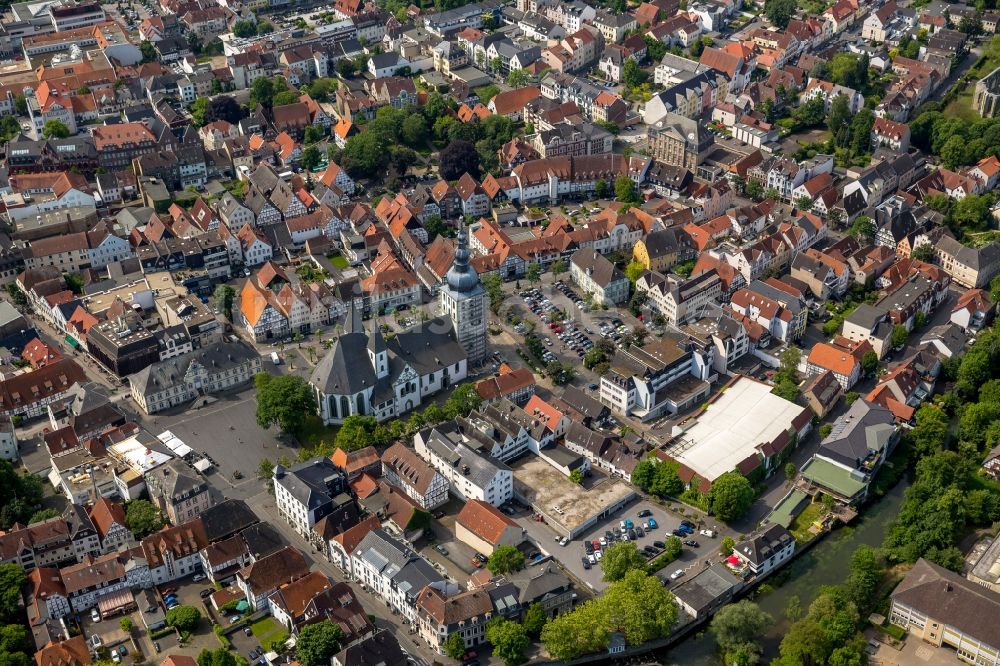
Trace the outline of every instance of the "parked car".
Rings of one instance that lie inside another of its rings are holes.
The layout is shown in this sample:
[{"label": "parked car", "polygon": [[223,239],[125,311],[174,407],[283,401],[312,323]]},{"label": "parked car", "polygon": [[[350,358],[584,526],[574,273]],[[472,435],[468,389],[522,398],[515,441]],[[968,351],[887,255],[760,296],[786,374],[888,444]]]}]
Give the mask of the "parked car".
[{"label": "parked car", "polygon": [[99,635],[93,634],[91,637],[91,642],[94,648],[100,647],[102,645],[102,641]]},{"label": "parked car", "polygon": [[201,590],[199,594],[202,599],[206,599],[207,598],[213,594],[215,590],[211,588],[207,588],[202,590]]},{"label": "parked car", "polygon": [[707,529],[703,529],[699,531],[699,534],[710,538],[714,538],[716,533],[712,530]]},{"label": "parked car", "polygon": [[92,608],[91,611],[91,617],[93,622],[100,622],[101,620],[101,616],[97,608]]},{"label": "parked car", "polygon": [[652,515],[651,511],[647,509],[642,509],[644,510],[639,511],[637,515],[640,518],[644,518]]},{"label": "parked car", "polygon": [[679,528],[678,529],[674,529],[671,533],[673,536],[682,537],[686,536],[688,534],[683,530]]},{"label": "parked car", "polygon": [[690,539],[683,541],[683,544],[693,548],[697,548],[699,547],[699,543],[697,541]]},{"label": "parked car", "polygon": [[650,518],[647,523],[647,529],[650,530],[656,529],[658,528],[658,524],[656,520],[654,518]]},{"label": "parked car", "polygon": [[666,547],[665,546],[664,542],[656,540],[658,541],[652,541],[652,545],[656,548],[660,549],[664,549]]},{"label": "parked car", "polygon": [[121,662],[121,658],[119,654],[117,652],[113,651],[111,654],[112,661],[115,663],[119,663]]},{"label": "parked car", "polygon": [[670,575],[671,580],[675,580],[683,576],[685,572],[684,571],[683,569],[678,569]]},{"label": "parked car", "polygon": [[444,556],[447,556],[449,552],[448,551],[444,546],[440,545],[438,545],[434,546],[434,548],[437,552]]},{"label": "parked car", "polygon": [[243,631],[246,636],[251,636],[252,634],[252,630],[249,626],[245,626]]},{"label": "parked car", "polygon": [[582,563],[585,570],[589,570],[592,566],[588,558],[587,557],[583,557],[582,559]]},{"label": "parked car", "polygon": [[565,546],[569,543],[569,539],[566,537],[562,537],[559,542],[560,546]]},{"label": "parked car", "polygon": [[125,645],[120,645],[118,649],[119,655],[123,657],[127,655],[128,651]]},{"label": "parked car", "polygon": [[643,526],[637,526],[635,529],[636,533],[640,538],[645,536],[645,530],[641,527]]},{"label": "parked car", "polygon": [[681,523],[682,526],[685,526],[693,530],[696,527],[694,523],[688,520],[682,520]]},{"label": "parked car", "polygon": [[154,642],[153,645],[154,649],[156,653],[159,653],[161,650],[160,646],[158,642]]}]

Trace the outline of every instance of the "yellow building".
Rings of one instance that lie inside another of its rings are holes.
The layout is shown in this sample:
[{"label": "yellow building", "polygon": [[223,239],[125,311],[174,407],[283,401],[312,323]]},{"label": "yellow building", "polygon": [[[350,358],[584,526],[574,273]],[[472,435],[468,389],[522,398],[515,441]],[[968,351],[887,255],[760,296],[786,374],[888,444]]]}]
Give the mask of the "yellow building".
[{"label": "yellow building", "polygon": [[660,272],[666,272],[676,264],[688,258],[693,255],[694,248],[690,238],[683,231],[675,229],[666,229],[653,232],[636,242],[633,248],[633,260],[643,265],[645,269]]}]

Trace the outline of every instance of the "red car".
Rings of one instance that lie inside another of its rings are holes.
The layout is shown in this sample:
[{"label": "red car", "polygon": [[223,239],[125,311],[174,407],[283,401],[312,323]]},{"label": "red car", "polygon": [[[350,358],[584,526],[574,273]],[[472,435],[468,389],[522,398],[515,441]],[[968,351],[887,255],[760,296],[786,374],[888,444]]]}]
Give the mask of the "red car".
[{"label": "red car", "polygon": [[593,540],[592,542],[592,546],[595,551],[597,551],[601,550],[601,545],[599,541],[597,540]]}]

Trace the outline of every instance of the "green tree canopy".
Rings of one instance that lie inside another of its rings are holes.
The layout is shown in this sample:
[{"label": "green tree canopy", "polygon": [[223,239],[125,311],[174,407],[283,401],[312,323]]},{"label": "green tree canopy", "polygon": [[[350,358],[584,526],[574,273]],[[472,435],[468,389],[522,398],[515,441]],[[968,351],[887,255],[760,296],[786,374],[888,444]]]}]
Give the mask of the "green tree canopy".
[{"label": "green tree canopy", "polygon": [[160,510],[151,502],[141,499],[137,499],[127,502],[125,520],[126,525],[139,540],[145,536],[161,529],[165,523]]},{"label": "green tree canopy", "polygon": [[297,375],[276,376],[262,371],[255,376],[255,383],[257,404],[256,419],[259,426],[265,429],[275,424],[283,431],[295,435],[299,434],[306,421],[316,410],[316,402],[312,390],[306,381]]},{"label": "green tree canopy", "polygon": [[61,517],[61,513],[57,510],[52,508],[47,508],[39,510],[32,514],[28,521],[29,525],[47,520],[53,518]]},{"label": "green tree canopy", "polygon": [[603,572],[603,580],[610,582],[623,580],[628,572],[634,570],[646,571],[646,558],[639,551],[634,541],[621,541],[608,546],[605,550],[600,564]]},{"label": "green tree canopy", "polygon": [[389,442],[389,430],[383,425],[378,423],[374,416],[350,415],[344,421],[336,435],[335,442],[336,446],[347,451],[354,451],[369,446],[383,446]]},{"label": "green tree canopy", "polygon": [[713,481],[709,493],[709,499],[716,516],[721,520],[728,522],[736,519],[745,514],[752,504],[754,499],[754,491],[750,483],[743,475],[736,471],[730,471],[720,476]]},{"label": "green tree canopy", "polygon": [[15,564],[0,564],[0,618],[6,621],[12,620],[20,614],[21,591],[26,582],[26,575],[22,568]]},{"label": "green tree canopy", "polygon": [[236,656],[228,650],[222,647],[212,650],[203,649],[196,659],[198,666],[237,666]]},{"label": "green tree canopy", "polygon": [[166,611],[166,621],[168,625],[174,627],[180,631],[189,632],[194,630],[197,626],[201,619],[201,614],[194,606],[180,605]]},{"label": "green tree canopy", "polygon": [[525,562],[525,558],[523,553],[513,546],[505,544],[497,547],[489,558],[486,565],[490,572],[496,575],[519,571],[524,567]]},{"label": "green tree canopy", "polygon": [[232,310],[235,297],[235,289],[231,286],[225,283],[220,283],[216,288],[213,294],[213,298],[217,307],[225,316],[230,321],[232,321]]},{"label": "green tree canopy", "polygon": [[764,12],[768,20],[776,27],[783,30],[794,15],[797,8],[797,3],[793,0],[765,0]]},{"label": "green tree canopy", "polygon": [[727,655],[726,664],[739,663],[760,655],[759,639],[772,622],[771,616],[760,609],[758,605],[747,599],[721,607],[712,619],[710,628],[723,652]]},{"label": "green tree canopy", "polygon": [[460,660],[466,651],[465,640],[461,634],[456,631],[451,634],[443,644],[442,647],[446,655],[452,659],[456,660]]},{"label": "green tree canopy", "polygon": [[506,666],[518,666],[525,661],[524,652],[530,646],[530,642],[527,631],[523,624],[518,623],[502,618],[497,618],[488,623],[485,631],[486,639],[493,645],[493,654],[501,659]]},{"label": "green tree canopy", "polygon": [[324,620],[318,623],[307,625],[300,631],[296,644],[296,659],[304,666],[325,666],[329,664],[332,656],[338,652],[344,637],[341,628],[329,620]]},{"label": "green tree canopy", "polygon": [[42,132],[44,138],[48,139],[59,138],[67,138],[70,134],[70,130],[65,124],[58,120],[53,119],[45,122]]}]

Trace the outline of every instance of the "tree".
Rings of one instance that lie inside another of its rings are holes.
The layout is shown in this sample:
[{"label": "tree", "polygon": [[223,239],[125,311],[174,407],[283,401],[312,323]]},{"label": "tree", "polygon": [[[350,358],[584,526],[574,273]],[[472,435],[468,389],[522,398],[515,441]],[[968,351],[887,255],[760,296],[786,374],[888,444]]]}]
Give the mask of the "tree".
[{"label": "tree", "polygon": [[257,473],[257,478],[260,480],[269,480],[273,477],[274,464],[269,458],[262,458],[258,464]]},{"label": "tree", "polygon": [[[723,652],[727,655],[726,664],[740,663],[750,655],[757,656],[761,652],[757,642],[772,622],[772,616],[761,610],[758,605],[748,600],[741,601],[723,606],[712,619],[710,628]],[[734,658],[738,654],[744,658]]]},{"label": "tree", "polygon": [[307,145],[316,143],[323,140],[325,134],[323,128],[317,125],[310,125],[305,128],[303,139],[303,143]]},{"label": "tree", "polygon": [[504,294],[501,280],[496,273],[489,273],[481,278],[481,282],[489,298],[491,311],[495,314],[498,313],[501,306],[504,300]]},{"label": "tree", "polygon": [[201,614],[194,606],[180,605],[167,611],[166,616],[166,621],[168,625],[174,627],[180,631],[185,632],[193,631],[197,626],[201,619]]},{"label": "tree", "polygon": [[582,485],[584,478],[583,471],[579,468],[572,470],[568,478],[572,482],[578,485]]},{"label": "tree", "polygon": [[750,483],[743,475],[736,471],[730,471],[716,478],[712,484],[709,493],[709,500],[715,514],[720,519],[727,522],[734,520],[745,514],[752,504],[754,499],[754,491]]},{"label": "tree", "polygon": [[745,189],[745,193],[750,199],[758,200],[763,196],[764,192],[762,184],[754,179],[747,182]]},{"label": "tree", "polygon": [[126,526],[132,531],[136,538],[140,539],[145,536],[161,529],[164,523],[160,510],[152,503],[146,500],[139,499],[127,502],[125,520]]},{"label": "tree", "polygon": [[[839,132],[849,126],[851,118],[851,114],[847,97],[841,94],[836,96],[830,106],[830,110],[827,119],[827,126],[830,132],[836,137]],[[846,146],[847,141],[842,143],[842,147]]]},{"label": "tree", "polygon": [[237,666],[237,660],[233,653],[226,649],[221,647],[214,650],[203,649],[199,654],[196,660],[198,666]]},{"label": "tree", "polygon": [[426,145],[427,139],[427,126],[423,117],[418,113],[413,113],[404,120],[401,129],[401,137],[404,143],[409,146],[416,149],[422,148]]},{"label": "tree", "polygon": [[465,640],[460,633],[456,631],[449,636],[442,646],[446,655],[452,659],[456,660],[460,660],[466,652]]},{"label": "tree", "polygon": [[188,32],[186,41],[187,41],[188,46],[193,53],[197,55],[201,52],[203,45],[202,41],[198,34],[194,32]]},{"label": "tree", "polygon": [[140,50],[142,57],[142,62],[145,63],[157,61],[159,59],[159,55],[152,43],[146,40],[142,40],[140,44]]},{"label": "tree", "polygon": [[622,173],[614,180],[614,188],[617,200],[626,204],[634,204],[638,203],[638,198],[635,187],[635,183],[626,173]]},{"label": "tree", "polygon": [[250,89],[249,106],[254,109],[258,104],[264,107],[267,112],[272,108],[274,97],[277,91],[273,80],[267,77],[259,77],[252,82]]},{"label": "tree", "polygon": [[317,168],[322,160],[322,154],[316,145],[309,145],[301,152],[299,159],[300,166],[307,171],[312,171]]},{"label": "tree", "polygon": [[492,574],[497,575],[519,571],[524,567],[525,559],[523,553],[513,546],[507,545],[502,545],[497,547],[487,561],[487,567]]},{"label": "tree", "polygon": [[390,157],[385,145],[373,131],[365,131],[348,138],[343,153],[343,165],[353,176],[373,176],[385,167]]},{"label": "tree", "polygon": [[299,92],[292,90],[284,90],[278,92],[272,97],[272,106],[284,106],[297,103],[299,98]]},{"label": "tree", "polygon": [[720,554],[726,556],[730,555],[733,551],[735,545],[734,538],[727,536],[722,539],[720,546]]},{"label": "tree", "polygon": [[335,446],[349,452],[370,446],[380,446],[388,443],[389,439],[388,429],[383,425],[379,424],[374,416],[355,415],[347,416],[336,435],[335,440]]},{"label": "tree", "polygon": [[850,573],[844,586],[846,594],[858,608],[868,608],[875,600],[875,596],[883,577],[883,562],[878,552],[870,546],[862,544],[854,552],[851,558]]},{"label": "tree", "polygon": [[511,70],[507,77],[507,85],[512,88],[516,89],[526,87],[530,81],[530,75],[524,70],[519,68]]},{"label": "tree", "polygon": [[862,215],[856,218],[854,222],[848,231],[849,235],[865,242],[872,242],[875,236],[876,230],[875,226],[870,217]]},{"label": "tree", "polygon": [[22,129],[16,116],[8,115],[0,119],[0,141],[7,142],[17,137],[22,131]]},{"label": "tree", "polygon": [[539,602],[534,602],[526,611],[522,624],[530,637],[536,639],[540,634],[548,619],[546,612]]},{"label": "tree", "polygon": [[794,203],[796,208],[800,210],[805,212],[809,212],[813,208],[814,202],[812,198],[808,196],[803,196],[795,199]]},{"label": "tree", "polygon": [[915,248],[911,254],[911,258],[926,262],[934,261],[936,254],[934,246],[928,243],[925,243]]},{"label": "tree", "polygon": [[338,61],[336,66],[338,74],[343,78],[350,78],[354,76],[357,70],[356,64],[350,58],[343,58]]},{"label": "tree", "polygon": [[480,157],[473,144],[464,140],[453,140],[439,153],[439,175],[445,180],[456,180],[466,173],[478,179],[480,175]]},{"label": "tree", "polygon": [[235,289],[231,286],[221,282],[216,288],[213,294],[213,298],[217,307],[221,313],[225,315],[228,320],[232,322],[232,310],[235,297]]},{"label": "tree", "polygon": [[622,580],[628,572],[634,569],[646,571],[646,559],[639,551],[635,543],[631,541],[623,541],[612,544],[605,549],[601,564],[604,581],[611,582]]},{"label": "tree", "polygon": [[257,34],[262,35],[268,34],[274,31],[274,27],[272,23],[265,19],[260,19],[257,23]]},{"label": "tree", "polygon": [[594,194],[597,199],[603,199],[607,197],[608,193],[608,183],[603,179],[599,179],[595,184],[595,190]]},{"label": "tree", "polygon": [[793,481],[797,474],[797,469],[794,463],[788,461],[784,468],[785,476],[787,481]]},{"label": "tree", "polygon": [[447,419],[454,419],[460,417],[468,417],[471,412],[480,408],[482,404],[482,398],[476,389],[475,384],[470,382],[457,386],[446,401],[443,407],[443,410]]},{"label": "tree", "polygon": [[53,119],[45,122],[42,132],[44,138],[48,139],[57,138],[67,138],[70,134],[70,130],[65,124],[58,120]]},{"label": "tree", "polygon": [[127,634],[131,633],[133,625],[131,619],[124,617],[121,618],[119,623],[121,630]]},{"label": "tree", "polygon": [[861,365],[863,372],[867,375],[873,375],[878,370],[879,364],[879,359],[877,353],[873,350],[869,350],[862,356]]},{"label": "tree", "polygon": [[523,624],[516,623],[503,618],[496,618],[487,624],[485,631],[486,638],[493,645],[493,654],[503,660],[505,666],[517,666],[525,661],[524,652],[529,646],[530,642],[527,631]]},{"label": "tree", "polygon": [[255,21],[249,20],[241,19],[234,22],[232,31],[235,37],[244,38],[255,36],[257,33],[257,25]]},{"label": "tree", "polygon": [[952,224],[964,229],[976,231],[984,230],[990,226],[992,198],[987,194],[982,195],[970,194],[955,202],[951,209],[949,217]]},{"label": "tree", "polygon": [[634,88],[640,86],[644,81],[647,75],[642,70],[637,62],[631,58],[627,58],[622,69],[622,81],[625,86],[629,88]]},{"label": "tree", "polygon": [[47,520],[53,518],[61,517],[61,513],[55,509],[47,508],[35,512],[28,520],[29,525]]},{"label": "tree", "polygon": [[901,325],[895,325],[892,330],[890,339],[891,345],[895,348],[901,348],[906,345],[909,333],[905,327]]},{"label": "tree", "polygon": [[642,274],[642,273],[646,271],[646,267],[642,263],[632,260],[626,267],[624,273],[634,288],[637,281]]},{"label": "tree", "polygon": [[222,120],[235,125],[243,118],[243,111],[239,103],[232,96],[224,95],[219,95],[214,97],[209,101],[205,116],[206,122],[212,122],[218,120]]},{"label": "tree", "polygon": [[324,666],[329,664],[332,656],[338,652],[344,637],[340,627],[327,619],[318,623],[306,625],[300,632],[296,644],[296,658],[304,666]]},{"label": "tree", "polygon": [[259,426],[265,429],[276,424],[282,431],[295,435],[299,433],[307,417],[314,413],[316,409],[315,397],[308,383],[302,378],[296,375],[275,376],[265,372],[256,374],[255,383],[257,404],[256,419]]},{"label": "tree", "polygon": [[565,273],[567,269],[566,263],[561,257],[551,264],[550,269],[554,277],[558,278],[561,274]]},{"label": "tree", "polygon": [[778,28],[784,30],[787,26],[789,21],[794,15],[797,8],[797,4],[795,0],[765,0],[764,12],[768,20]]},{"label": "tree", "polygon": [[0,618],[9,621],[21,613],[21,590],[26,582],[26,576],[24,570],[16,564],[0,564]]}]

